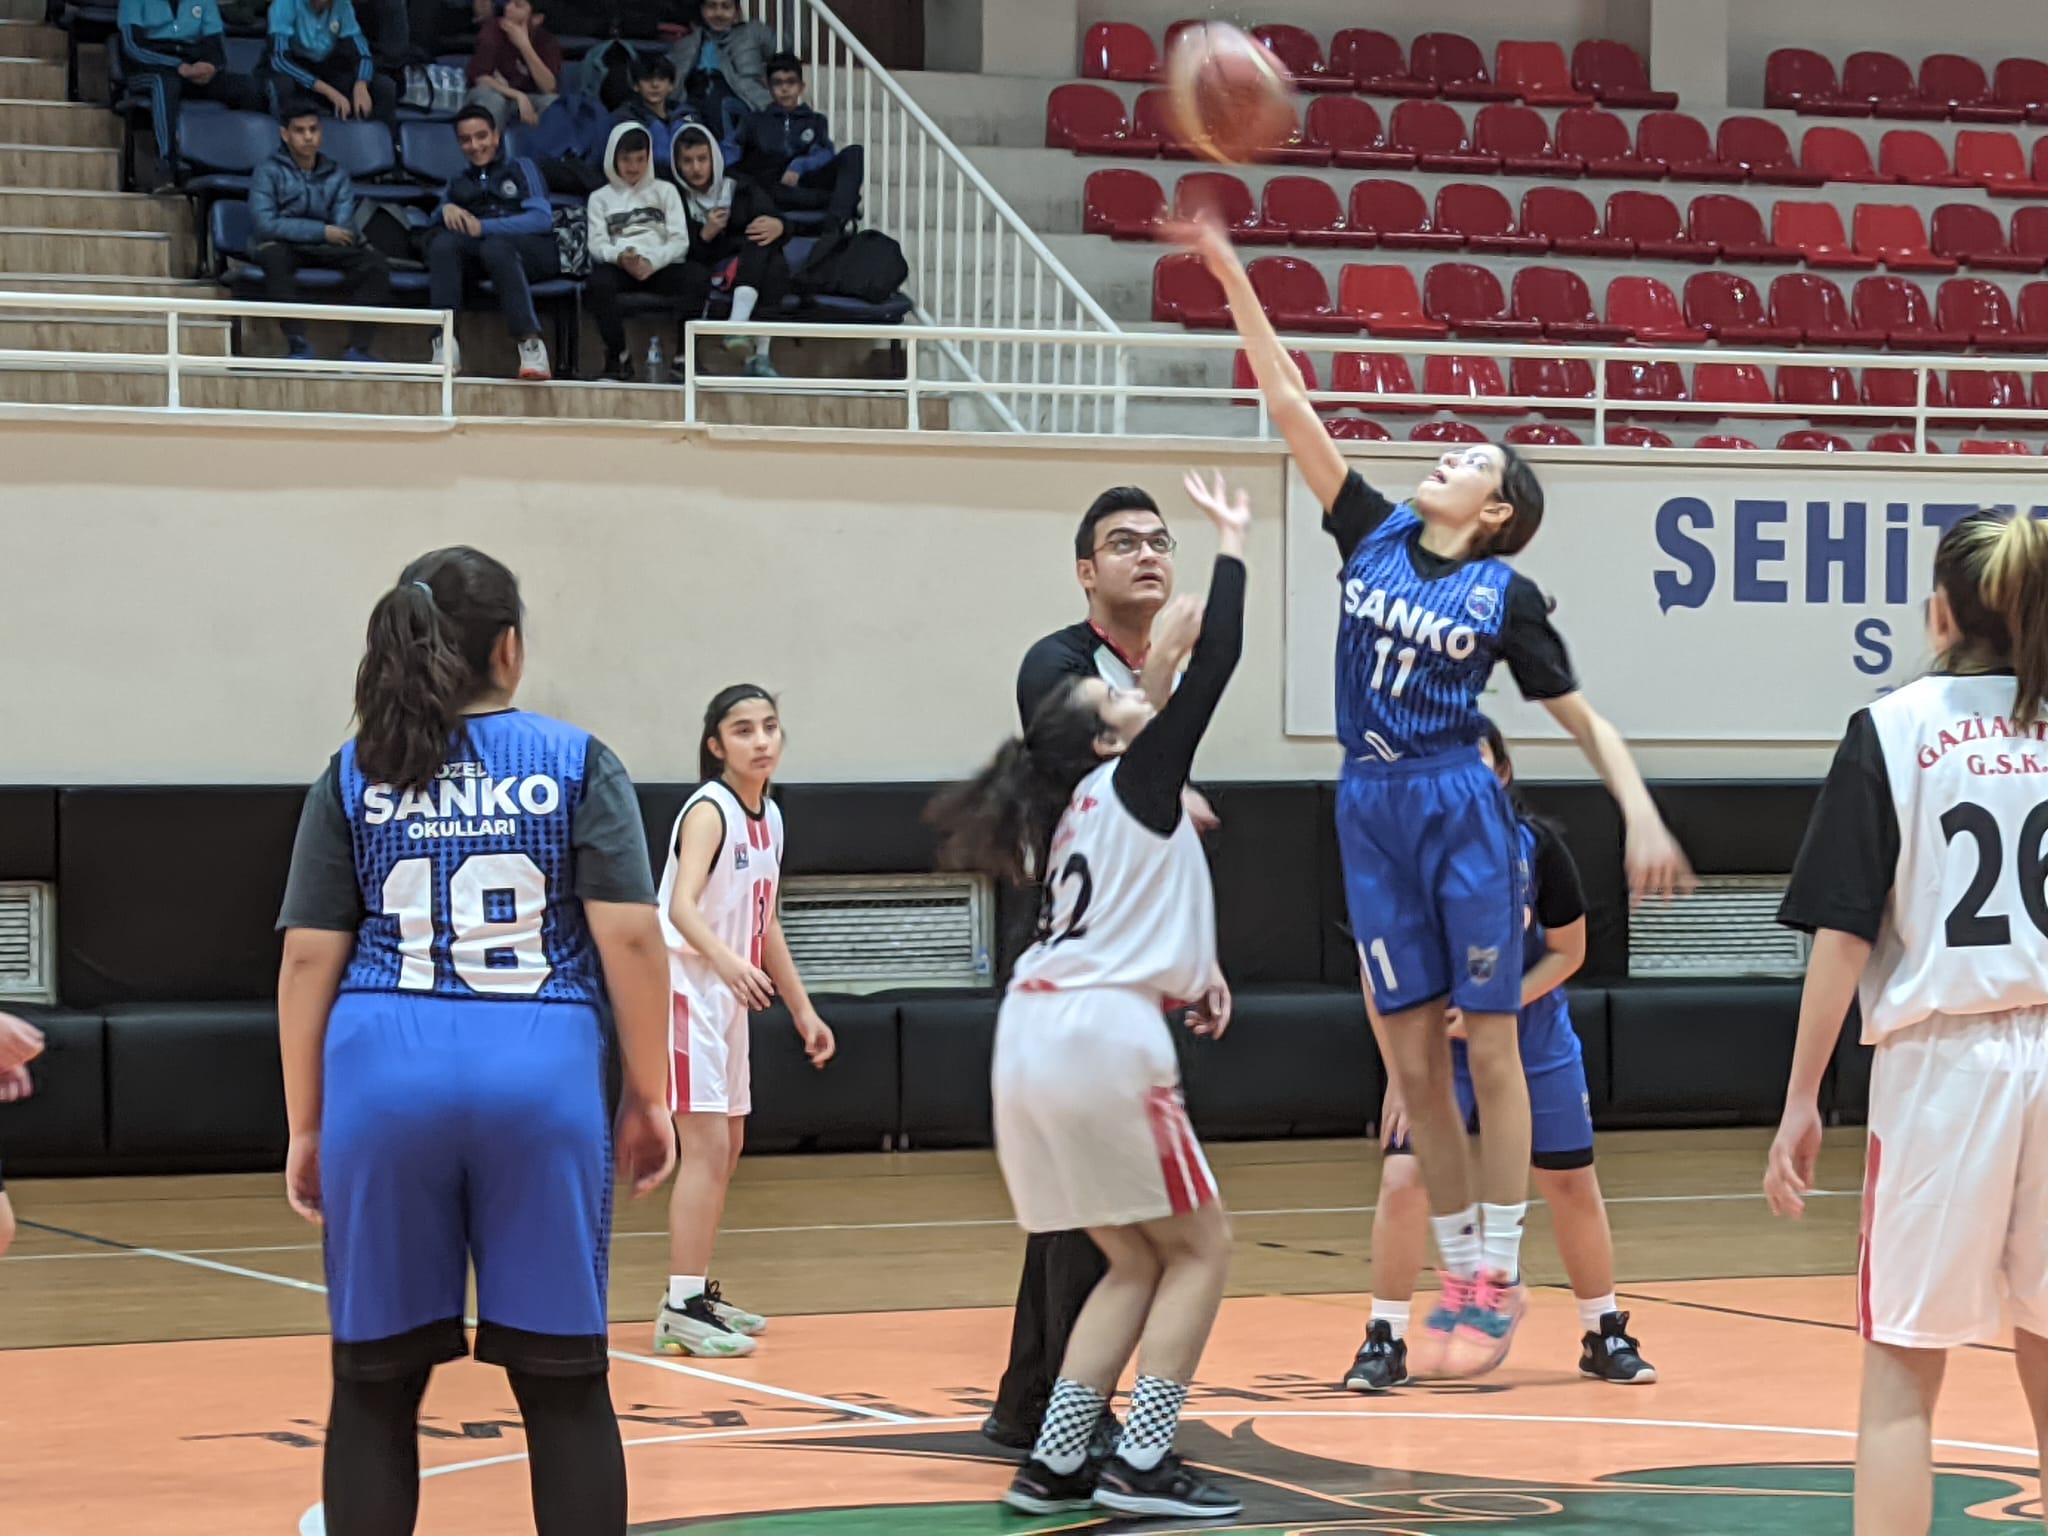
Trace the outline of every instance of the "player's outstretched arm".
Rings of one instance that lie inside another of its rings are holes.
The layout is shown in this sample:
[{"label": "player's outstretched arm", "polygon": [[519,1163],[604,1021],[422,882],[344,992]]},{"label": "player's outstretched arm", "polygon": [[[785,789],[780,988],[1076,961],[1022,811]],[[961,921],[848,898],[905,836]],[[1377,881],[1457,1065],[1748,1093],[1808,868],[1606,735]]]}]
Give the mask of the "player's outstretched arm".
[{"label": "player's outstretched arm", "polygon": [[1631,892],[1636,899],[1690,892],[1697,884],[1688,859],[1664,823],[1623,738],[1580,692],[1542,701],[1555,720],[1571,735],[1616,800],[1624,816],[1627,833],[1626,860]]},{"label": "player's outstretched arm", "polygon": [[286,1172],[287,1197],[294,1210],[310,1221],[322,1220],[318,1151],[323,1112],[323,1054],[328,1019],[356,941],[355,932],[293,927],[286,931],[278,987],[280,1043],[287,1108],[289,1143]]},{"label": "player's outstretched arm", "polygon": [[1779,1130],[1770,1150],[1763,1189],[1774,1213],[1795,1217],[1804,1213],[1804,1196],[1813,1186],[1823,1130],[1817,1097],[1873,946],[1868,941],[1839,929],[1816,930],[1804,982],[1794,1058]]},{"label": "player's outstretched arm", "polygon": [[1164,235],[1197,254],[1223,288],[1235,324],[1272,419],[1283,436],[1310,489],[1324,508],[1333,507],[1350,471],[1308,398],[1299,370],[1278,337],[1225,230],[1212,215],[1169,224]]}]

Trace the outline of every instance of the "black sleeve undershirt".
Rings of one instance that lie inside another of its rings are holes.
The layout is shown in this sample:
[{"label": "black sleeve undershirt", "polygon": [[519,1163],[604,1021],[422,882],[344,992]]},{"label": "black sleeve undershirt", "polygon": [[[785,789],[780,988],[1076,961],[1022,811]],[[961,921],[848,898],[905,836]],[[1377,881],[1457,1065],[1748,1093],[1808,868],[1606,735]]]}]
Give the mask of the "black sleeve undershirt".
[{"label": "black sleeve undershirt", "polygon": [[1531,822],[1535,834],[1532,867],[1535,916],[1546,930],[1558,929],[1585,917],[1587,910],[1580,876],[1575,863],[1563,841],[1552,827],[1538,819]]},{"label": "black sleeve undershirt", "polygon": [[1241,655],[1246,578],[1244,563],[1229,556],[1216,557],[1200,635],[1175,695],[1133,742],[1112,776],[1120,802],[1141,824],[1164,837],[1177,827],[1194,755]]},{"label": "black sleeve undershirt", "polygon": [[1780,924],[1810,933],[1823,929],[1842,931],[1874,944],[1886,913],[1901,850],[1900,828],[1882,748],[1867,709],[1852,715],[1816,804],[1778,914]]},{"label": "black sleeve undershirt", "polygon": [[1524,698],[1535,701],[1559,698],[1578,691],[1579,686],[1565,643],[1551,621],[1548,600],[1534,582],[1519,574],[1510,577],[1504,601],[1505,610],[1500,638],[1502,655]]},{"label": "black sleeve undershirt", "polygon": [[1333,502],[1325,509],[1322,528],[1336,540],[1341,559],[1348,562],[1357,547],[1396,510],[1396,506],[1378,491],[1366,483],[1356,470],[1351,470]]}]

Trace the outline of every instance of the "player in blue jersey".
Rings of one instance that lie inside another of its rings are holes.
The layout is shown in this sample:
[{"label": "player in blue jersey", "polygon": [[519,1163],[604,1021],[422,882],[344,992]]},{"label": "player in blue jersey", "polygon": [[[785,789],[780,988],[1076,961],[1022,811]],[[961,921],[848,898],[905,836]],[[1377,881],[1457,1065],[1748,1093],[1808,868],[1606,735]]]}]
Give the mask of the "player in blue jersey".
[{"label": "player in blue jersey", "polygon": [[667,1104],[667,970],[644,834],[632,785],[617,758],[588,732],[513,707],[524,664],[521,599],[512,572],[476,549],[446,548],[415,559],[374,606],[355,687],[358,730],[308,792],[278,926],[286,930],[278,1005],[290,1136],[286,1182],[293,1209],[324,1226],[334,1382],[324,1459],[324,1527],[331,1536],[402,1536],[415,1528],[418,1499],[417,1414],[433,1367],[466,1354],[465,1281],[475,1265],[478,1359],[505,1367],[525,1424],[536,1527],[541,1536],[622,1536],[627,1516],[622,1443],[608,1388],[606,1289],[612,1182],[606,1087],[606,1003],[616,1020],[624,1070],[617,1159],[636,1196],[660,1184],[675,1161]]},{"label": "player in blue jersey", "polygon": [[[1555,828],[1530,816],[1513,789],[1513,764],[1497,725],[1482,720],[1481,755],[1510,793],[1531,878],[1525,918],[1519,1046],[1532,1108],[1532,1177],[1551,1214],[1557,1244],[1576,1298],[1583,1329],[1580,1369],[1585,1376],[1622,1384],[1654,1384],[1657,1375],[1627,1332],[1628,1315],[1617,1310],[1612,1239],[1594,1163],[1594,1135],[1581,1047],[1566,1004],[1563,984],[1584,965],[1587,911],[1576,865]],[[1406,1340],[1415,1282],[1426,1256],[1428,1203],[1407,1138],[1407,1117],[1397,1084],[1389,1084],[1380,1129],[1387,1149],[1372,1230],[1373,1320],[1343,1385],[1354,1391],[1382,1392],[1409,1379]],[[1477,1107],[1461,1024],[1452,1025],[1455,1089],[1469,1131],[1477,1132]]]},{"label": "player in blue jersey", "polygon": [[[1365,983],[1383,1017],[1388,1057],[1407,1104],[1443,1265],[1443,1295],[1414,1341],[1418,1372],[1481,1375],[1503,1359],[1526,1302],[1518,1276],[1531,1140],[1529,1094],[1517,1053],[1525,863],[1506,793],[1478,755],[1480,696],[1497,662],[1506,661],[1525,697],[1541,701],[1584,751],[1620,804],[1627,825],[1627,871],[1637,894],[1681,889],[1692,877],[1618,733],[1584,699],[1542,593],[1503,561],[1528,545],[1543,517],[1543,493],[1530,467],[1504,445],[1464,445],[1444,454],[1406,503],[1396,506],[1349,468],[1322,423],[1221,225],[1211,217],[1170,231],[1198,254],[1222,286],[1271,415],[1324,514],[1342,561],[1337,671],[1337,731],[1347,754],[1336,811],[1348,906]],[[1476,1182],[1453,1090],[1447,1008],[1462,1012],[1483,1132]]]}]

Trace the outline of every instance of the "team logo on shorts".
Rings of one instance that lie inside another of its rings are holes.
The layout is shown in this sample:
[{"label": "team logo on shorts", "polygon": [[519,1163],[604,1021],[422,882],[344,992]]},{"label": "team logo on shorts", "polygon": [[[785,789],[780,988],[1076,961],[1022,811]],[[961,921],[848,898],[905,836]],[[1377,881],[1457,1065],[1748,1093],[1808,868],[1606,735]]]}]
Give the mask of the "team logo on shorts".
[{"label": "team logo on shorts", "polygon": [[1475,983],[1484,984],[1493,979],[1497,971],[1500,950],[1496,947],[1468,946],[1467,961],[1468,978]]},{"label": "team logo on shorts", "polygon": [[1472,589],[1466,600],[1466,611],[1475,621],[1483,623],[1491,620],[1499,609],[1499,591],[1491,587],[1480,586]]}]

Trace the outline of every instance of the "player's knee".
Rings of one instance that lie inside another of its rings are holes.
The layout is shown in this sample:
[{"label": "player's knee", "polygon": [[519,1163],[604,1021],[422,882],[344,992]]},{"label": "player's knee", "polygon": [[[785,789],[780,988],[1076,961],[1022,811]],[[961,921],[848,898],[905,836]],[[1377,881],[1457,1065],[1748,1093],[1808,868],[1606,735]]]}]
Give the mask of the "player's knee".
[{"label": "player's knee", "polygon": [[1426,1192],[1417,1157],[1406,1153],[1388,1154],[1384,1159],[1378,1203],[1381,1207],[1410,1205],[1426,1201]]}]

